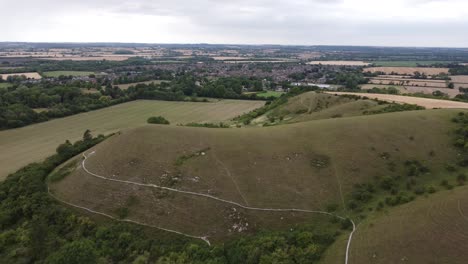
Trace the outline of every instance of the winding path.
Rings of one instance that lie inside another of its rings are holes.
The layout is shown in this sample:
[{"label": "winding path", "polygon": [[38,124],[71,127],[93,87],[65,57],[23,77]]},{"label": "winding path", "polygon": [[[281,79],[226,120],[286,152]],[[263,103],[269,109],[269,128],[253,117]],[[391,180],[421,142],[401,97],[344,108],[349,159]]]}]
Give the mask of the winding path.
[{"label": "winding path", "polygon": [[[110,178],[93,173],[87,169],[85,163],[89,156],[93,155],[96,151],[93,151],[86,156],[83,152],[82,169],[90,175],[100,179],[139,186],[161,189],[178,193],[206,198],[229,204],[248,210],[278,212],[297,212],[321,214],[335,217],[344,220],[348,218],[324,211],[300,209],[290,208],[291,209],[277,208],[263,208],[246,206],[236,202],[227,200],[206,194],[180,190],[153,184],[148,184]],[[61,202],[68,205],[85,210],[89,212],[101,215],[119,221],[132,223],[145,226],[159,229],[165,231],[185,236],[191,238],[200,239],[204,241],[209,245],[211,245],[207,237],[205,236],[195,236],[177,231],[150,225],[127,219],[119,219],[110,215],[64,201],[55,196],[48,190],[51,196]],[[353,220],[349,219],[352,223],[353,229],[349,236],[346,249],[345,264],[348,264],[349,252],[353,234],[356,230],[356,226]]]}]

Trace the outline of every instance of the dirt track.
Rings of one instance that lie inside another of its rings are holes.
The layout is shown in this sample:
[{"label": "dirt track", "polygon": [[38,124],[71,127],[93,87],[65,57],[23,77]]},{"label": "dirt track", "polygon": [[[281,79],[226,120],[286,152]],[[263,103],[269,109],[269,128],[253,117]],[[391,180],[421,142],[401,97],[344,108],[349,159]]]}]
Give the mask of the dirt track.
[{"label": "dirt track", "polygon": [[361,96],[365,96],[369,98],[382,100],[390,102],[413,104],[422,106],[428,109],[437,108],[453,108],[468,109],[468,103],[446,100],[423,98],[406,96],[385,94],[362,93],[344,92],[327,92],[333,94],[345,94]]}]

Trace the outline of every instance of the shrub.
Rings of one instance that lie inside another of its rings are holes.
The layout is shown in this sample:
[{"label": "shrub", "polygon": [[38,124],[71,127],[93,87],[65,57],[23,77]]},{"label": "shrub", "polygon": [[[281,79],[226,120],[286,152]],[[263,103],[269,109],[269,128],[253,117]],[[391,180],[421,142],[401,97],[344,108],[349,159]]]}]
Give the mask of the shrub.
[{"label": "shrub", "polygon": [[417,187],[414,191],[415,194],[417,195],[421,195],[425,193],[426,192],[426,188],[424,187]]},{"label": "shrub", "polygon": [[115,213],[116,213],[119,219],[125,219],[129,214],[129,209],[125,207],[119,207],[121,208],[116,209]]},{"label": "shrub", "polygon": [[171,123],[168,120],[161,116],[154,116],[152,117],[151,117],[147,119],[147,123],[152,124],[163,124],[167,125]]},{"label": "shrub", "polygon": [[334,203],[332,204],[330,204],[326,206],[326,210],[329,212],[335,212],[338,208],[339,207],[338,204]]},{"label": "shrub", "polygon": [[457,176],[457,182],[460,184],[458,185],[463,185],[465,183],[467,176],[464,174],[462,173]]}]

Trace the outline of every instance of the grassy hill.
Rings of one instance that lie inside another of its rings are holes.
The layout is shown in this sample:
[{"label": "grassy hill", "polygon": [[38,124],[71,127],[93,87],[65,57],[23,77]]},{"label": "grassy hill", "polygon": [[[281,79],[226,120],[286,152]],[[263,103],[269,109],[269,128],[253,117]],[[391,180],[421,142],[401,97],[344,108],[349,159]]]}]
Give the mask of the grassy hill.
[{"label": "grassy hill", "polygon": [[[422,197],[412,202],[390,210],[386,210],[362,222],[354,236],[350,257],[350,263],[398,263],[402,262],[413,263],[465,263],[468,258],[466,247],[468,239],[468,187],[464,186],[453,190],[445,190],[426,197]],[[334,245],[321,263],[340,263],[343,259],[346,242],[344,239]]]},{"label": "grassy hill", "polygon": [[287,102],[269,111],[263,115],[253,120],[252,124],[277,123],[290,123],[324,119],[357,116],[362,115],[366,111],[372,111],[381,109],[385,106],[380,105],[374,100],[365,100],[322,93],[308,92],[289,98]]},{"label": "grassy hill", "polygon": [[[446,168],[448,163],[455,163],[457,152],[452,145],[451,131],[457,126],[449,120],[459,111],[453,110],[427,110],[333,119],[325,119],[280,126],[221,129],[163,126],[146,126],[124,132],[113,137],[87,152],[86,168],[94,174],[117,180],[156,185],[214,196],[246,206],[264,208],[295,208],[313,210],[334,211],[338,214],[352,217],[359,222],[377,209],[377,203],[383,199],[400,196],[403,191],[412,196],[415,189],[439,182],[446,177],[455,177]],[[295,212],[258,212],[210,199],[175,193],[150,187],[99,179],[86,172],[77,159],[73,172],[62,180],[51,184],[51,191],[60,199],[117,217],[123,217],[151,225],[176,230],[198,236],[208,236],[215,241],[221,241],[239,234],[249,234],[264,229],[285,229],[306,223],[322,223],[328,219],[324,216]],[[361,200],[356,185],[374,183],[374,189],[367,203],[350,205]],[[380,188],[389,175],[393,178],[393,187],[400,191],[394,194]],[[384,210],[393,210],[392,206],[385,205]],[[410,174],[415,167],[418,175]]]}]

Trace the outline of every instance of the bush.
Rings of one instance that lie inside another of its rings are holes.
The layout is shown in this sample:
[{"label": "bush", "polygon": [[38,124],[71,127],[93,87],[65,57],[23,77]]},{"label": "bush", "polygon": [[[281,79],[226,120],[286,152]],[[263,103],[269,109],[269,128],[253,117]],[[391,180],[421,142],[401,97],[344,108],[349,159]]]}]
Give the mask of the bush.
[{"label": "bush", "polygon": [[161,116],[154,116],[149,118],[148,117],[147,123],[152,124],[163,124],[167,125],[171,123],[168,120]]}]

